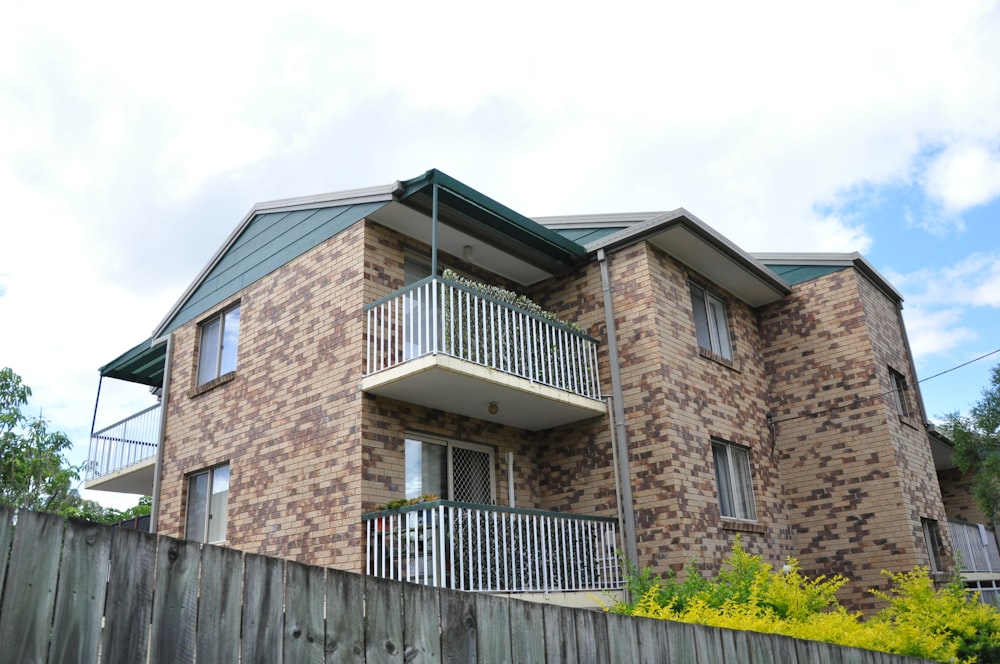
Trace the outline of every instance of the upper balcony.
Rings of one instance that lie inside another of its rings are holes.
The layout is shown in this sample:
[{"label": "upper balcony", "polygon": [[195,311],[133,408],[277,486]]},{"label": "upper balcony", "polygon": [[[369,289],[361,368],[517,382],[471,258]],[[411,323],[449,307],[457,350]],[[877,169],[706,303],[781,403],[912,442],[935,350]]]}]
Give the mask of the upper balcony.
[{"label": "upper balcony", "polygon": [[148,495],[152,495],[155,461],[160,429],[160,405],[156,404],[117,423],[92,434],[84,476],[86,489]]},{"label": "upper balcony", "polygon": [[504,302],[462,284],[440,277],[429,277],[366,307],[366,373],[361,387],[366,392],[428,407],[530,430],[541,430],[602,415],[607,409],[601,398],[598,370],[597,341],[561,323]]}]

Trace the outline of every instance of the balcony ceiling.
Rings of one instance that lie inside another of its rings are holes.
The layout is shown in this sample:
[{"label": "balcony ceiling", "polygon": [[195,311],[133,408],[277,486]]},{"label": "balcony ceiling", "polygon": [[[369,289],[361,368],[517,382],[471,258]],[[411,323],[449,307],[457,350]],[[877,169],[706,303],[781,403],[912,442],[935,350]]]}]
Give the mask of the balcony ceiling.
[{"label": "balcony ceiling", "polygon": [[[368,393],[426,407],[533,431],[538,431],[600,416],[606,413],[605,402],[584,397],[442,354],[425,356],[368,376],[363,380],[362,389]],[[497,413],[491,414],[488,407],[492,403],[497,403]]]},{"label": "balcony ceiling", "polygon": [[155,463],[155,456],[154,456],[117,471],[86,481],[83,487],[90,490],[116,492],[143,495],[151,495],[153,490]]}]

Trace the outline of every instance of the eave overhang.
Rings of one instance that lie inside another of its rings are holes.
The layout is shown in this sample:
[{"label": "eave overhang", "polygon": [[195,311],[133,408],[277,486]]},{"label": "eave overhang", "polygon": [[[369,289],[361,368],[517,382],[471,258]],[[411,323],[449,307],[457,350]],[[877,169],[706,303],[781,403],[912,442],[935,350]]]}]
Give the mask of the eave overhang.
[{"label": "eave overhang", "polygon": [[758,307],[775,302],[787,295],[791,290],[788,284],[759,261],[687,211],[682,208],[671,212],[661,213],[615,234],[588,245],[586,249],[591,253],[601,249],[611,252],[642,242],[647,242],[673,257],[753,307]]},{"label": "eave overhang", "polygon": [[775,265],[828,267],[852,267],[869,279],[876,287],[897,304],[901,304],[903,300],[902,294],[898,291],[858,252],[842,253],[755,253],[751,256],[762,264]]},{"label": "eave overhang", "polygon": [[[520,283],[531,283],[538,280],[563,273],[588,261],[588,252],[580,245],[473,189],[436,169],[432,169],[418,177],[399,183],[396,198],[398,202],[429,219],[432,214],[433,191],[438,190],[438,223],[478,243],[472,246],[475,263],[482,264],[482,250],[490,250],[505,257],[532,266],[537,274],[533,277],[513,276]],[[482,266],[502,274],[506,271],[501,263]],[[462,247],[453,247],[450,252],[462,257]]]}]

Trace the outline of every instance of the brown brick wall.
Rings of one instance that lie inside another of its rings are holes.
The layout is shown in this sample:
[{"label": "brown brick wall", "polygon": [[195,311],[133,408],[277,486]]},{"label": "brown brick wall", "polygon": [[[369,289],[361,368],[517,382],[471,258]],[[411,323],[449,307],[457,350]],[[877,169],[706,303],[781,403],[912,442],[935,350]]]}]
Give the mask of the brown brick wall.
[{"label": "brown brick wall", "polygon": [[844,599],[863,609],[875,604],[866,588],[885,585],[881,569],[902,570],[928,561],[920,530],[920,516],[942,520],[943,516],[929,446],[918,419],[902,423],[894,412],[888,369],[890,365],[907,376],[911,389],[915,385],[894,305],[854,269],[845,269],[796,286],[790,296],[762,310],[765,366],[770,378],[770,392],[785,499],[793,534],[795,554],[811,573],[843,574],[853,581],[842,593]]},{"label": "brown brick wall", "polygon": [[227,461],[231,472],[228,512],[227,543],[238,548],[317,564],[356,568],[361,560],[359,513],[361,500],[360,399],[357,386],[362,370],[361,326],[364,225],[358,224],[244,289],[239,295],[242,322],[235,379],[193,396],[197,322],[188,323],[174,333],[173,360],[162,477],[160,531],[177,537],[184,534],[186,474]]},{"label": "brown brick wall", "polygon": [[972,523],[991,524],[992,520],[982,512],[975,500],[973,490],[974,475],[964,474],[956,468],[938,471],[938,478],[945,509],[948,518]]}]

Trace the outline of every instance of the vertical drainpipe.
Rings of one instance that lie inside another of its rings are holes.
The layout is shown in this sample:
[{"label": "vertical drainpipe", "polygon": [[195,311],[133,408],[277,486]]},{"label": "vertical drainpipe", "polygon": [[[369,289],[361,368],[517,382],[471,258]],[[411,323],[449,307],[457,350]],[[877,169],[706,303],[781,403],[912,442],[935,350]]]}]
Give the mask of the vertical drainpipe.
[{"label": "vertical drainpipe", "polygon": [[154,478],[150,519],[150,533],[158,533],[158,515],[160,499],[161,475],[162,474],[169,393],[172,361],[172,332],[166,339],[166,349],[163,381],[161,386],[160,409],[160,426],[154,470]]},{"label": "vertical drainpipe", "polygon": [[601,274],[612,386],[613,413],[612,424],[614,428],[613,436],[618,465],[617,471],[621,480],[622,525],[626,559],[638,569],[638,554],[634,504],[631,484],[632,478],[629,459],[627,431],[626,432],[620,361],[618,351],[618,341],[607,257],[603,249],[599,249],[597,253]]}]

